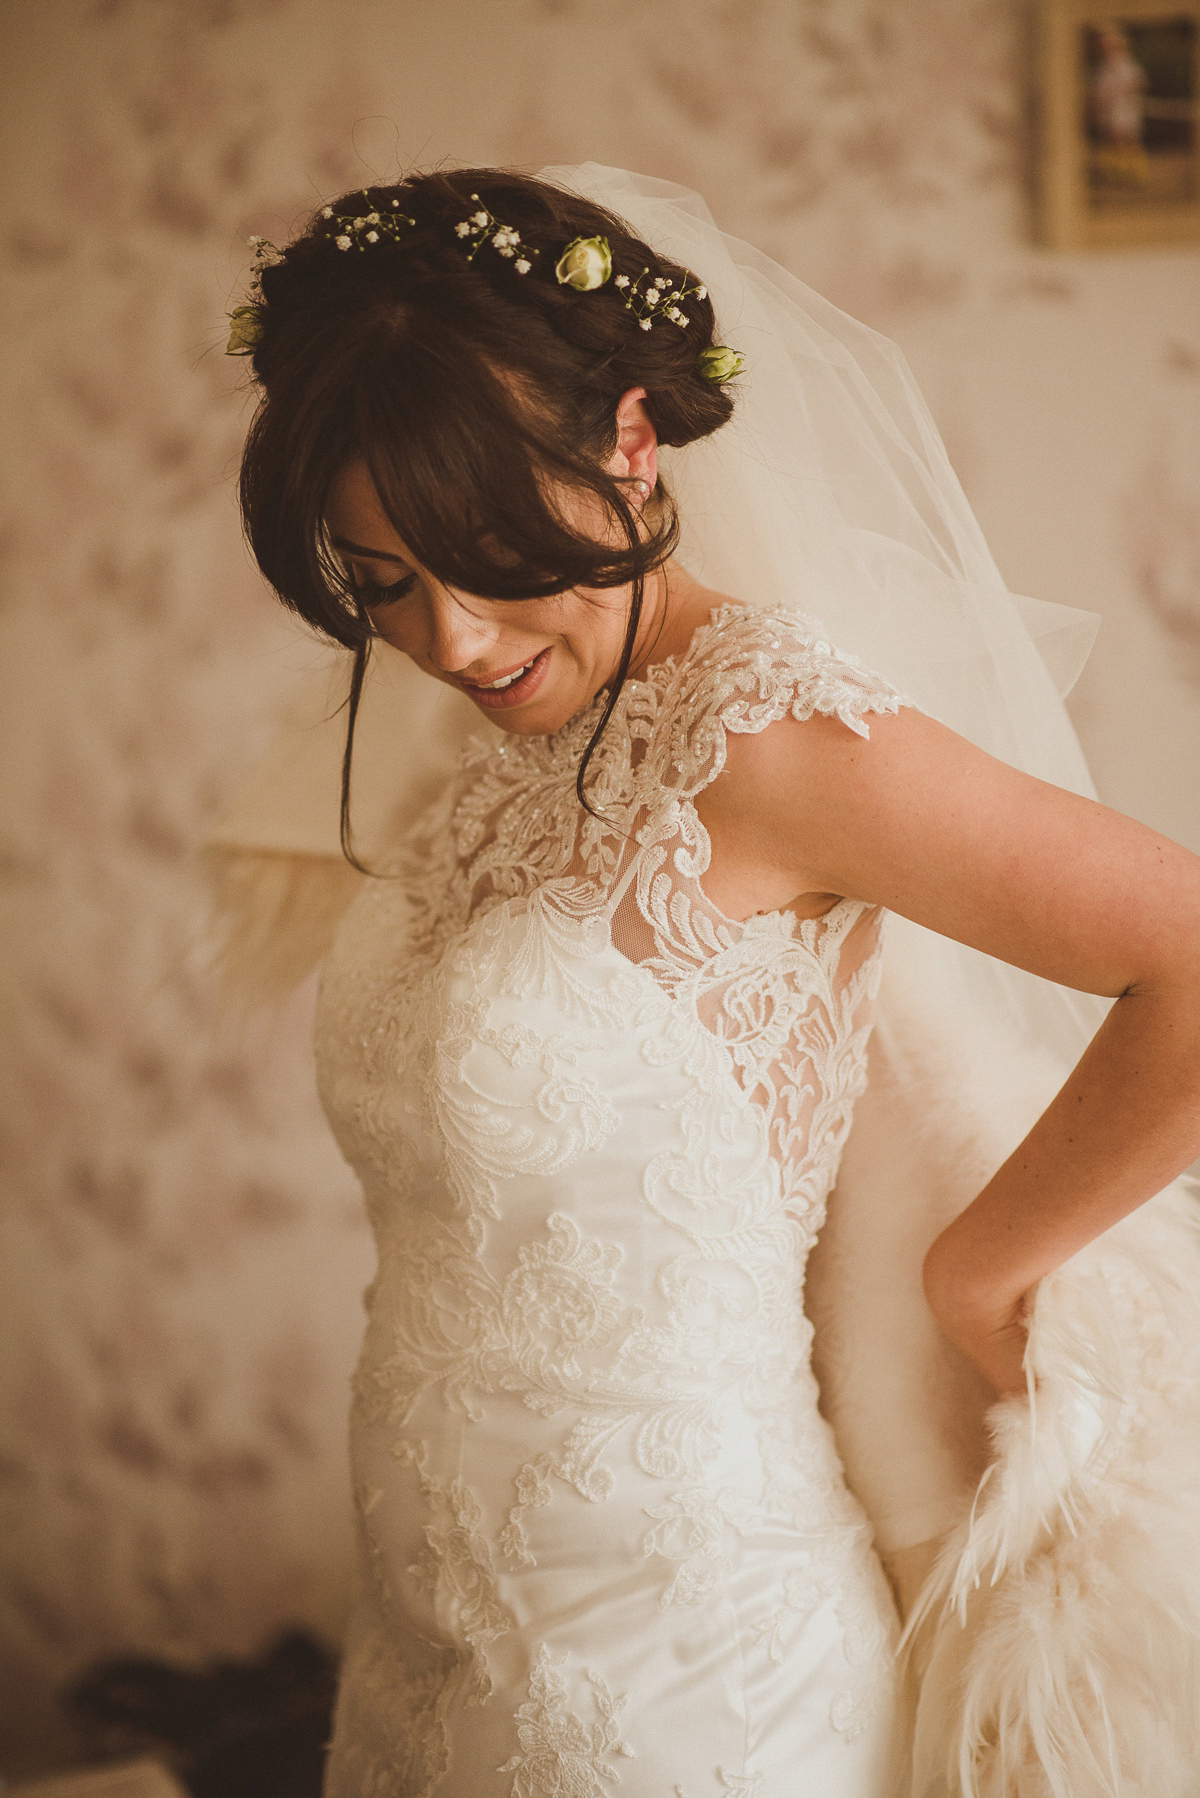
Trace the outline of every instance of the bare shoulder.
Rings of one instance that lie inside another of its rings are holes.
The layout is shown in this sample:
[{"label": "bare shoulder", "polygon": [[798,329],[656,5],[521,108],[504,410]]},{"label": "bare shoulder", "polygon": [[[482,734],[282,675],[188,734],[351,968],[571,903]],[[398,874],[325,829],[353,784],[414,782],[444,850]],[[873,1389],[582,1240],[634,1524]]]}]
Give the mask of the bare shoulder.
[{"label": "bare shoulder", "polygon": [[713,868],[746,868],[773,892],[836,894],[878,904],[1032,972],[1083,990],[1114,996],[1169,951],[1177,959],[1180,920],[1186,920],[1200,956],[1200,860],[1133,819],[1004,764],[913,707],[869,719],[868,735],[859,736],[834,717],[785,718],[756,735],[729,736],[723,772],[702,797],[701,815],[713,841]]},{"label": "bare shoulder", "polygon": [[779,633],[758,643],[759,623],[735,620],[721,649],[730,678],[723,680],[724,763],[695,802],[713,849],[705,886],[731,917],[789,905],[812,916],[841,896],[877,905],[1051,980],[1110,997],[1122,992],[1146,968],[1178,955],[1179,921],[1186,918],[1200,961],[1200,860],[1135,821],[1002,762],[909,704],[869,670],[816,635]]},{"label": "bare shoulder", "polygon": [[712,845],[709,891],[738,916],[786,904],[811,916],[841,896],[857,896],[850,887],[833,885],[824,870],[833,863],[822,843],[822,820],[841,809],[840,788],[858,783],[887,755],[898,717],[914,714],[905,697],[858,659],[835,646],[818,618],[733,605],[718,608],[692,641],[688,671],[706,711],[718,713],[723,726],[721,772],[698,797],[697,808]]},{"label": "bare shoulder", "polygon": [[904,704],[891,712],[862,716],[853,728],[839,715],[816,711],[801,719],[789,714],[760,731],[741,734],[730,731],[726,735],[724,768],[711,793],[716,806],[777,810],[794,820],[798,807],[824,809],[844,791],[901,775],[909,782],[918,774],[936,779],[938,769],[960,765],[964,754],[987,760],[983,753],[911,705]]},{"label": "bare shoulder", "polygon": [[872,715],[855,731],[838,716],[815,711],[803,720],[788,714],[758,732],[727,733],[722,774],[698,797],[697,808],[712,842],[714,874],[740,874],[748,888],[761,889],[769,905],[781,905],[801,896],[876,898],[875,894],[855,886],[849,874],[859,857],[846,854],[848,840],[877,834],[882,816],[903,799],[920,767],[922,781],[936,784],[939,761],[953,759],[953,745],[961,741],[913,708],[905,706],[892,713]]}]

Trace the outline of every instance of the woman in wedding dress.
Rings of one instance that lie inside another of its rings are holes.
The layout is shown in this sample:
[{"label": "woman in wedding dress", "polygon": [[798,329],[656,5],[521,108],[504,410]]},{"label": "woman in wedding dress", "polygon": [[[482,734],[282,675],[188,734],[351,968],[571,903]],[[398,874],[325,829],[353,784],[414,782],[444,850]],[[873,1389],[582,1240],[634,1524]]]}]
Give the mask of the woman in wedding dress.
[{"label": "woman in wedding dress", "polygon": [[[264,391],[242,477],[248,535],[284,603],[352,653],[338,879],[275,908],[276,929],[305,905],[331,927],[316,1028],[321,1095],[341,1147],[361,1178],[379,1249],[351,1421],[361,1568],[328,1771],[328,1798],[682,1798],[1189,1792],[1193,1720],[1196,1672],[1195,1572],[1163,1565],[1195,1525],[1194,1470],[1177,1444],[1192,1404],[1186,1283],[1199,1264],[1187,1201],[1163,1190],[1200,1152],[1200,862],[1079,793],[1043,660],[989,565],[924,415],[881,385],[850,395],[864,367],[811,327],[809,381],[783,395],[769,364],[794,298],[760,259],[730,296],[727,243],[687,195],[589,169],[543,181],[487,170],[414,177],[328,205],[285,251],[260,245],[259,289],[234,326]],[[970,1110],[966,1047],[935,1092],[894,1012],[873,1046],[887,913],[899,971],[963,1020],[985,1014],[988,970],[1011,963],[1008,1018],[1042,1019],[1042,1046],[977,1055],[1002,1144],[945,1186],[946,1154],[930,1151],[936,1221],[854,1223],[855,1143],[897,1167],[939,1109]],[[885,1518],[868,1461],[931,1463],[997,1397],[988,1502],[966,1514],[981,1432],[933,1505],[918,1473]],[[906,1674],[882,1548],[907,1600],[935,1536],[947,1543]],[[804,1310],[805,1274],[849,1138],[846,1208],[822,1303]],[[254,798],[258,821],[284,786],[314,809],[311,744],[344,727],[300,731]],[[1035,695],[1014,742],[984,736],[1004,680]],[[401,685],[391,733],[365,735],[378,668]],[[986,656],[950,623],[950,600],[989,618]],[[839,594],[885,623],[838,643]],[[1041,981],[1115,1001],[1103,1022],[1065,996]],[[890,1397],[907,1355],[918,1399]],[[793,438],[763,436],[772,402]],[[464,712],[478,728],[451,769]],[[941,1393],[950,1423],[917,1415]]]}]

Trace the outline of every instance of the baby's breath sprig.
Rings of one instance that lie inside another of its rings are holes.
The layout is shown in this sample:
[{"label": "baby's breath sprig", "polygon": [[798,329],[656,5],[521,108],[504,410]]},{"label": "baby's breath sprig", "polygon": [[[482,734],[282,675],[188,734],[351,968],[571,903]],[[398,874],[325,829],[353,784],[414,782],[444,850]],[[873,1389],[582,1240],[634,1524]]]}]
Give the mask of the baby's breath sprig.
[{"label": "baby's breath sprig", "polygon": [[248,247],[254,251],[256,261],[254,279],[257,280],[259,273],[263,267],[272,266],[284,260],[284,252],[276,245],[260,235],[254,234],[247,239]]},{"label": "baby's breath sprig", "polygon": [[682,286],[673,289],[667,276],[657,276],[643,287],[650,270],[646,267],[634,278],[622,275],[616,276],[614,285],[625,293],[625,309],[632,311],[641,329],[648,332],[657,319],[667,319],[681,329],[687,328],[690,322],[679,303],[691,297],[703,300],[707,297],[707,288],[702,284],[689,285],[690,271],[685,271]]},{"label": "baby's breath sprig", "polygon": [[393,198],[388,209],[382,212],[372,207],[367,190],[361,190],[368,209],[358,216],[335,214],[332,207],[327,206],[321,209],[321,217],[340,228],[332,239],[338,251],[348,252],[354,248],[361,252],[387,238],[397,243],[403,234],[402,226],[414,227],[417,221],[399,211],[399,202]]},{"label": "baby's breath sprig", "polygon": [[263,336],[265,308],[261,287],[261,274],[263,269],[284,261],[284,252],[276,245],[258,234],[249,236],[248,247],[254,252],[255,260],[248,300],[228,314],[231,327],[226,347],[226,354],[245,356],[253,355]]},{"label": "baby's breath sprig", "polygon": [[466,260],[473,261],[479,250],[488,242],[500,256],[513,261],[517,274],[527,275],[532,267],[532,259],[540,253],[535,249],[527,249],[522,243],[519,232],[512,227],[498,221],[481,200],[476,192],[470,197],[479,209],[454,227],[456,236],[471,241]]}]

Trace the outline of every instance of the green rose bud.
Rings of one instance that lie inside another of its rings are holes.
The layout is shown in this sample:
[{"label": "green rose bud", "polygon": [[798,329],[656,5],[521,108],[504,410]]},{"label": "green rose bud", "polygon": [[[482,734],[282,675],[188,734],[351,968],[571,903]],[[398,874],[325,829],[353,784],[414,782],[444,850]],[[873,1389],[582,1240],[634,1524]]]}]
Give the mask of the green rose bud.
[{"label": "green rose bud", "polygon": [[228,355],[251,355],[259,345],[263,331],[263,322],[261,308],[258,304],[246,304],[235,309],[230,315],[231,328],[226,349]]},{"label": "green rose bud", "polygon": [[587,238],[577,238],[567,245],[555,268],[557,282],[580,292],[588,292],[599,288],[609,280],[612,270],[611,252],[608,240],[602,236]]},{"label": "green rose bud", "polygon": [[698,370],[701,377],[715,384],[723,384],[741,373],[745,365],[745,358],[741,353],[727,346],[717,345],[702,351],[698,358]]}]

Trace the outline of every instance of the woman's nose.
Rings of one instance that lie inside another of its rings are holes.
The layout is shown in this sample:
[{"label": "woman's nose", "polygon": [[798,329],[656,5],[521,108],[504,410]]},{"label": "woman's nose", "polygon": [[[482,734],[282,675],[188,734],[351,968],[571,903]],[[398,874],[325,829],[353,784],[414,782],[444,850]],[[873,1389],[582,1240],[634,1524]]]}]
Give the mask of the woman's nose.
[{"label": "woman's nose", "polygon": [[491,647],[496,637],[496,627],[491,621],[473,611],[473,602],[453,590],[431,582],[428,587],[430,615],[430,657],[437,667],[448,673],[460,673]]}]

